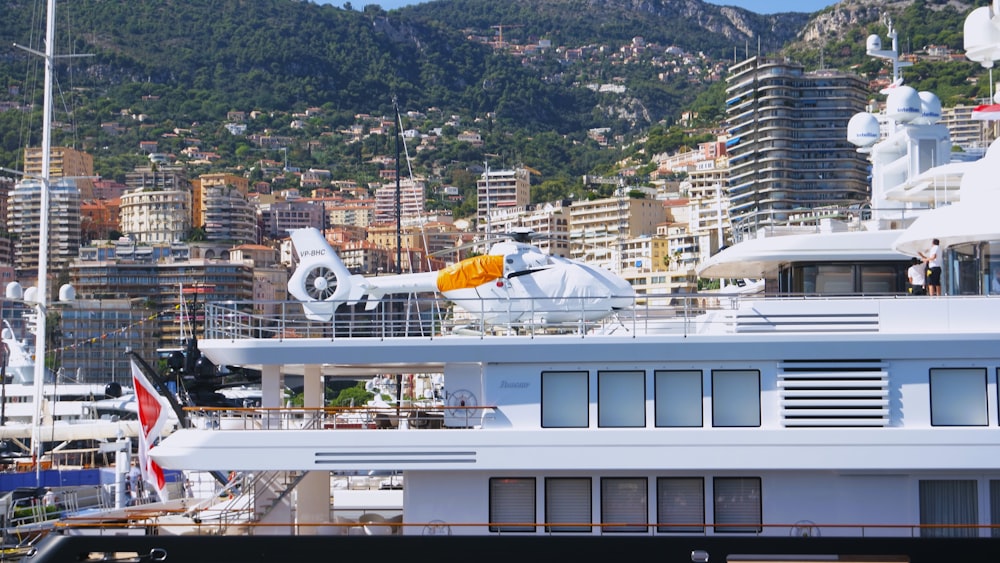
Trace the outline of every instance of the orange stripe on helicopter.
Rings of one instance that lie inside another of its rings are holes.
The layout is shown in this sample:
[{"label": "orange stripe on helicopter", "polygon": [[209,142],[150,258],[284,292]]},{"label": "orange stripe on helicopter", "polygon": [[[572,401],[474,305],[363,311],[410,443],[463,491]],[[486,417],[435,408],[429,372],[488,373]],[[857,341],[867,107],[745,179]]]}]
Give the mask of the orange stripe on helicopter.
[{"label": "orange stripe on helicopter", "polygon": [[499,255],[481,255],[468,258],[439,271],[436,282],[439,291],[443,292],[457,289],[472,288],[497,279],[503,276],[504,257]]}]

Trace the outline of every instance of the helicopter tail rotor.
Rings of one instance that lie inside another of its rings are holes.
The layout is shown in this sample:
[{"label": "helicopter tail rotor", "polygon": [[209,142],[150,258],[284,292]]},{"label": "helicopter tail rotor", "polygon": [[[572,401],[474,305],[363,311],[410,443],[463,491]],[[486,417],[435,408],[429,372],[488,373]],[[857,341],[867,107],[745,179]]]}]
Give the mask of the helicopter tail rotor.
[{"label": "helicopter tail rotor", "polygon": [[353,305],[361,299],[365,292],[365,279],[361,276],[351,274],[318,229],[311,228],[291,230],[290,235],[299,259],[299,265],[290,278],[288,284],[289,293],[298,300],[302,301],[307,317],[313,320],[330,320],[337,306],[344,304]]}]

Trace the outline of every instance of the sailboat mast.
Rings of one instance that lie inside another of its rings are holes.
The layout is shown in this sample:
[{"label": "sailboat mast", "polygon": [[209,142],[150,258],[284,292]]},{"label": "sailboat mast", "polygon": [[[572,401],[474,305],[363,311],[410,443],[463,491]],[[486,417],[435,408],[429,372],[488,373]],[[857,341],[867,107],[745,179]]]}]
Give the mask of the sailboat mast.
[{"label": "sailboat mast", "polygon": [[39,256],[37,277],[35,353],[34,368],[34,404],[32,448],[35,459],[36,477],[40,476],[41,457],[43,452],[41,434],[42,407],[44,391],[46,321],[48,246],[52,118],[55,48],[55,0],[47,0],[47,12],[44,62],[45,66],[44,75],[43,124],[42,139],[42,168],[40,182],[40,221],[38,250]]}]

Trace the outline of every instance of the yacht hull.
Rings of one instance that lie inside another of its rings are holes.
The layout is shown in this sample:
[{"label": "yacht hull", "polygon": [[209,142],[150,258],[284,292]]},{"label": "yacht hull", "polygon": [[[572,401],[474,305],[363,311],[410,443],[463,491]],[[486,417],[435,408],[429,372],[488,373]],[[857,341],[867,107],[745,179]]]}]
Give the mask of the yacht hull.
[{"label": "yacht hull", "polygon": [[542,553],[558,554],[562,560],[613,560],[625,554],[656,553],[656,560],[674,562],[701,561],[712,562],[813,560],[867,562],[906,561],[917,563],[960,560],[972,563],[994,561],[1000,545],[1000,538],[897,538],[773,537],[745,538],[636,536],[618,537],[612,535],[585,537],[570,534],[534,537],[514,536],[379,536],[305,536],[285,537],[269,535],[208,537],[204,536],[115,537],[51,535],[43,540],[30,560],[34,563],[94,560],[99,556],[135,552],[141,560],[227,563],[297,561],[326,561],[333,552],[343,559],[368,558],[374,553],[405,553],[407,560],[416,563],[423,561],[438,563],[448,554],[478,558],[487,553],[494,560],[515,560],[522,557],[533,559]]}]

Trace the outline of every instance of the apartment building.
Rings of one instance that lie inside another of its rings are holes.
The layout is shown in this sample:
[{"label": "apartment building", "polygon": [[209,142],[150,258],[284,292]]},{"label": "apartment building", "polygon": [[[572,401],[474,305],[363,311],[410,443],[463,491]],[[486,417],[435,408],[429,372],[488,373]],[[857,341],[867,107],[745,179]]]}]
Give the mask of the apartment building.
[{"label": "apartment building", "polygon": [[192,226],[191,221],[191,190],[186,188],[150,188],[138,188],[123,195],[120,204],[120,228],[121,232],[132,237],[137,241],[147,243],[167,243],[185,240],[189,237]]},{"label": "apartment building", "polygon": [[[175,254],[170,247],[133,245],[130,259],[122,259],[116,254],[84,251],[71,265],[69,272],[78,299],[127,299],[141,297],[146,308],[156,313],[157,348],[172,348],[181,346],[185,337],[189,338],[193,331],[201,331],[203,319],[201,308],[208,301],[250,301],[254,294],[254,279],[252,263],[225,258],[207,259],[187,259],[189,250],[181,249]],[[144,248],[151,251],[145,252],[135,250]]]},{"label": "apartment building", "polygon": [[71,379],[91,383],[116,383],[125,384],[131,382],[131,358],[127,353],[131,351],[148,360],[156,357],[156,352],[159,342],[157,335],[157,312],[149,308],[145,298],[117,299],[77,299],[69,305],[60,305],[58,311],[60,319],[58,340],[54,349],[50,349],[64,374]]},{"label": "apartment building", "polygon": [[[491,214],[490,221],[494,235],[499,236],[511,233],[518,229],[529,230],[534,234],[531,243],[547,254],[564,257],[570,257],[570,233],[569,229],[570,213],[570,200],[498,209]],[[487,250],[494,241],[487,241]]]},{"label": "apartment building", "polygon": [[192,193],[192,225],[201,226],[207,224],[204,216],[205,210],[205,192],[210,188],[228,188],[228,190],[216,190],[212,193],[229,193],[234,191],[242,195],[245,201],[249,192],[249,180],[241,176],[223,173],[204,174],[191,181]]},{"label": "apartment building", "polygon": [[687,198],[688,216],[688,231],[697,241],[698,261],[705,260],[724,246],[731,244],[731,228],[729,212],[729,198],[725,188],[728,174],[728,162],[725,158],[699,162],[680,184],[680,191]]},{"label": "apartment building", "polygon": [[[399,181],[398,192],[398,204],[400,211],[399,215],[404,223],[410,224],[416,222],[426,215],[425,208],[426,198],[425,194],[426,188],[426,182],[408,179]],[[395,222],[397,217],[397,187],[394,182],[381,185],[375,192],[375,210],[374,214],[375,222]]]},{"label": "apartment building", "polygon": [[665,221],[666,215],[662,202],[654,199],[629,197],[620,189],[615,197],[583,201],[575,201],[570,207],[570,257],[576,259],[604,266],[614,270],[618,268],[623,254],[622,246],[627,239],[655,234],[657,225]]},{"label": "apartment building", "polygon": [[481,232],[495,232],[490,223],[490,213],[500,209],[522,207],[530,204],[530,172],[523,167],[511,170],[486,170],[477,181],[477,229]]},{"label": "apartment building", "polygon": [[204,222],[199,225],[203,228],[206,240],[213,241],[227,241],[235,243],[262,241],[257,223],[256,209],[238,189],[229,185],[201,187],[200,205],[196,203],[196,207],[200,207],[200,216]]},{"label": "apartment building", "polygon": [[972,114],[976,106],[960,104],[949,108],[941,108],[941,123],[947,127],[951,137],[952,144],[961,147],[964,151],[983,150],[997,137],[996,123],[973,119]]},{"label": "apartment building", "polygon": [[804,72],[803,66],[785,59],[752,57],[730,67],[727,79],[727,130],[730,136],[726,143],[730,166],[727,187],[733,228],[741,233],[784,224],[791,212],[818,207],[846,207],[864,202],[869,197],[868,162],[847,140],[846,127],[852,116],[865,110],[868,95],[865,83],[858,76],[830,70]]},{"label": "apartment building", "polygon": [[[87,153],[67,147],[52,147],[50,151],[49,176],[50,181],[61,179],[71,179],[80,192],[82,199],[86,200],[94,198],[94,175],[93,157]],[[41,178],[43,165],[43,150],[39,147],[25,149],[25,169],[26,177]]]},{"label": "apartment building", "polygon": [[[26,180],[17,183],[7,198],[8,213],[7,220],[7,230],[14,241],[14,265],[18,281],[27,287],[29,280],[37,280],[39,264],[42,182],[37,180]],[[80,194],[72,180],[57,180],[49,186],[48,257],[48,268],[51,274],[57,274],[66,269],[79,252],[81,232],[81,209]]]}]

